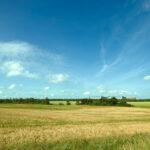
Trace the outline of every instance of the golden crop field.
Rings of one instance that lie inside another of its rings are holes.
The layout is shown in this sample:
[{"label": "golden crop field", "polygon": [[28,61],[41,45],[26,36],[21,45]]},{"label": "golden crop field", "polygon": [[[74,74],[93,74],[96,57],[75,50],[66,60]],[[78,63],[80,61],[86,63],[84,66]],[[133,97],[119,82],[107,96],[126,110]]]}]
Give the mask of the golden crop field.
[{"label": "golden crop field", "polygon": [[[56,106],[54,105],[50,106],[34,104],[0,104],[0,149],[19,149],[17,150],[24,149],[77,149],[109,149],[110,147],[113,149],[137,149],[137,145],[139,149],[146,148],[148,149],[150,145],[150,108],[123,107],[93,106],[78,106],[74,105],[68,106]],[[109,146],[108,144],[113,144],[116,140],[116,145]],[[130,139],[131,143],[126,139]],[[139,145],[139,140],[142,144]],[[94,142],[91,144],[92,141],[96,141]],[[86,147],[84,146],[86,142]]]}]

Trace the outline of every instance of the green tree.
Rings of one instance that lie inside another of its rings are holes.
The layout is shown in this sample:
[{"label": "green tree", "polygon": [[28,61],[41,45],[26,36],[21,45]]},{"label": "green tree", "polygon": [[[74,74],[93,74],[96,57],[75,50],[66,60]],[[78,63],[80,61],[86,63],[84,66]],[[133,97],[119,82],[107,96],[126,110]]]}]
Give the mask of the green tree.
[{"label": "green tree", "polygon": [[47,96],[45,99],[45,104],[49,105],[49,100]]}]

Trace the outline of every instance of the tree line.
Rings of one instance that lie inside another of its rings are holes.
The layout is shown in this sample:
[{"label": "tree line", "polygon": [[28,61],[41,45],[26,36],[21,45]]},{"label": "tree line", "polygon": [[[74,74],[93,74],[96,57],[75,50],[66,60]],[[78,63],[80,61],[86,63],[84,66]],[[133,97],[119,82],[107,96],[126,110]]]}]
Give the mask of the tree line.
[{"label": "tree line", "polygon": [[70,101],[75,101],[77,105],[88,105],[105,106],[130,106],[132,105],[128,104],[126,100],[120,100],[114,97],[107,99],[109,98],[101,99],[87,99],[89,98],[85,99],[50,99],[46,97],[45,99],[41,99],[29,98],[20,98],[4,99],[0,99],[0,103],[4,103],[21,104],[41,104],[52,105],[52,102],[55,101],[66,101],[67,106],[68,105],[71,105]]}]

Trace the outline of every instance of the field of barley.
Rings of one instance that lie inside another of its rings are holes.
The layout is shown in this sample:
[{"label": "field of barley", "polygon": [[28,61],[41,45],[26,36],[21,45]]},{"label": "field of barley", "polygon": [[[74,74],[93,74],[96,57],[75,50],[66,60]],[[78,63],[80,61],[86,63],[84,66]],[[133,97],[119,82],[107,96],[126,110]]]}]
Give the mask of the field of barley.
[{"label": "field of barley", "polygon": [[0,104],[0,150],[67,150],[150,150],[150,106],[148,103],[146,107],[137,103],[132,103],[136,107],[121,107],[99,106],[85,106],[77,105],[73,104],[68,106],[66,105],[51,105],[29,104]]}]

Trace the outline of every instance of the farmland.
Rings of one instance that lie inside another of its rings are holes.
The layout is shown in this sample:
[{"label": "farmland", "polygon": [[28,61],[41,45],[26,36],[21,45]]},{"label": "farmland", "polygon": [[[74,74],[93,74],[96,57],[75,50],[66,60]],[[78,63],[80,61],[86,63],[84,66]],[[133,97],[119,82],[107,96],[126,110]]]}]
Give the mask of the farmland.
[{"label": "farmland", "polygon": [[146,108],[150,108],[150,102],[127,102],[130,104],[136,107]]},{"label": "farmland", "polygon": [[52,105],[30,104],[0,104],[0,149],[4,150],[13,149],[23,150],[27,149],[30,150],[34,149],[55,150],[92,150],[90,149],[99,150],[123,150],[146,150],[150,149],[150,103],[141,103],[131,102],[135,107],[126,107],[104,106],[95,106],[77,105],[73,104],[68,106],[69,105],[57,105],[59,104]]}]

